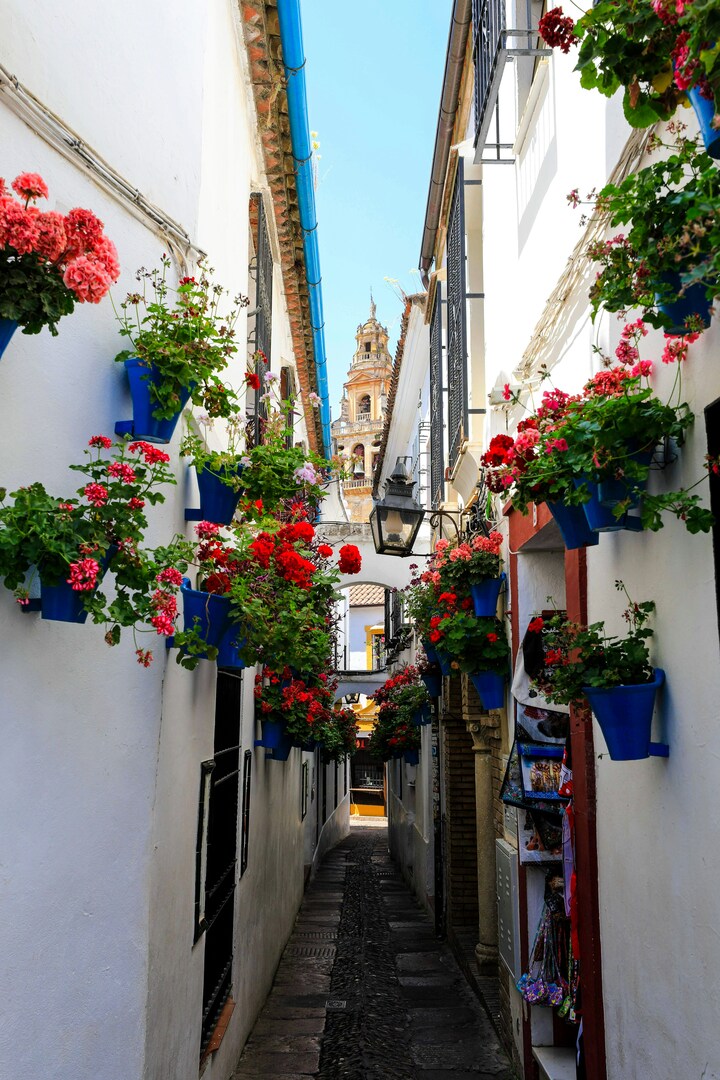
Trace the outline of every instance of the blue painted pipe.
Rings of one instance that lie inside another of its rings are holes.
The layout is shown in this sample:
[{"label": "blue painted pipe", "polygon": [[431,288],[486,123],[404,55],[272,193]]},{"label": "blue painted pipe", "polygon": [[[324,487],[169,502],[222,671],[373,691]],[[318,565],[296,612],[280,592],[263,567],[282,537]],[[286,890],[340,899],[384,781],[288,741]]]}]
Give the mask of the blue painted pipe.
[{"label": "blue painted pipe", "polygon": [[305,75],[305,61],[299,0],[278,0],[278,12],[283,59],[287,81],[287,92],[292,151],[294,157],[307,279],[309,290],[310,311],[318,392],[321,399],[320,410],[323,440],[323,453],[329,458],[331,453],[330,414],[322,294],[322,284],[317,235],[317,222],[311,157],[312,153],[307,103]]}]

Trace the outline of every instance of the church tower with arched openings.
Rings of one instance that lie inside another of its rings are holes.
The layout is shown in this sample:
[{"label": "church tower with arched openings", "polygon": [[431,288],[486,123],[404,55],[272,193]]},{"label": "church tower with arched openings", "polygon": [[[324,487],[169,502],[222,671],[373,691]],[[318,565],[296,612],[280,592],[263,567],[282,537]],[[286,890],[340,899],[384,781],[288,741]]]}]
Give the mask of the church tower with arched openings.
[{"label": "church tower with arched openings", "polygon": [[376,317],[376,307],[371,293],[370,316],[356,331],[356,348],[344,387],[340,418],[332,424],[332,435],[337,455],[349,461],[350,478],[344,482],[343,488],[352,521],[367,522],[372,508],[372,496],[373,476],[380,445],[393,362],[388,349],[388,330],[380,324]]}]

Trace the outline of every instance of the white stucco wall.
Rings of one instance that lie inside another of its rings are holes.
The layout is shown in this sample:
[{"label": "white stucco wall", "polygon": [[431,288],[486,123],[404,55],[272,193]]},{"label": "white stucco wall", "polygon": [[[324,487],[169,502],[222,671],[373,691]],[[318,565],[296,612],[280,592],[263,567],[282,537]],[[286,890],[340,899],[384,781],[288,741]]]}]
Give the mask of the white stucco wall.
[{"label": "white stucco wall", "polygon": [[[604,620],[609,632],[622,632],[623,598],[612,585],[622,578],[634,600],[656,600],[652,661],[666,670],[667,684],[660,697],[654,738],[670,742],[670,758],[622,763],[609,760],[599,728],[595,725],[599,886],[608,1080],[644,1080],[649,1077],[720,1075],[720,1039],[713,1019],[720,958],[720,921],[717,912],[718,875],[714,858],[714,764],[720,751],[717,718],[720,672],[711,538],[689,535],[682,524],[667,516],[661,532],[603,534],[598,546],[587,549],[589,622]],[[605,182],[630,131],[622,121],[619,103],[582,90],[572,69],[575,59],[556,52],[539,85],[532,117],[513,168],[486,166],[483,171],[483,248],[485,263],[486,391],[507,380],[530,342],[534,326],[579,237],[578,215],[567,207],[566,194],[577,186],[582,196]],[[650,477],[650,491],[675,490],[701,478],[706,448],[702,409],[720,395],[717,323],[692,348],[682,373],[682,396],[696,413],[696,424],[674,464]],[[553,354],[552,384],[576,392],[599,365],[590,348],[597,341],[612,355],[622,324],[607,314],[591,326],[585,290],[568,299]],[[562,601],[562,566],[555,555],[535,553],[519,558],[519,625],[552,594]],[[644,340],[640,355],[656,362],[652,383],[660,397],[668,398],[676,371],[660,363],[663,335],[653,331]],[[680,980],[691,970],[700,994],[683,993]],[[502,412],[491,417],[490,434],[506,429]],[[681,116],[693,128],[691,112]],[[708,498],[704,483],[696,491]]]},{"label": "white stucco wall", "polygon": [[[215,668],[203,662],[193,674],[180,669],[155,635],[139,643],[155,647],[156,661],[147,672],[136,664],[131,634],[110,651],[99,627],[54,623],[21,613],[9,592],[0,589],[0,659],[4,753],[0,892],[3,1008],[0,1017],[0,1074],[17,1080],[150,1080],[198,1076],[204,939],[192,944],[200,762],[212,756]],[[9,0],[0,61],[130,182],[184,227],[195,243],[208,251],[219,281],[233,292],[248,292],[248,196],[265,187],[234,5],[227,0],[148,7],[135,0],[112,12],[81,1],[69,22],[49,0],[28,7]],[[0,367],[0,484],[9,490],[39,479],[51,492],[72,494],[79,482],[67,464],[79,461],[91,434],[112,434],[115,420],[130,418],[124,372],[112,359],[123,346],[108,298],[100,306],[82,305],[60,324],[59,337],[15,335]],[[305,830],[300,819],[300,751],[284,764],[254,754],[249,865],[236,890],[235,1011],[220,1051],[204,1074],[210,1080],[228,1077],[267,990],[302,894]],[[156,266],[167,245],[125,206],[95,185],[84,167],[66,161],[0,102],[1,174],[10,180],[21,171],[38,171],[50,186],[49,210],[85,206],[97,213],[118,249],[123,273],[113,293],[117,303],[133,285],[135,268]],[[178,480],[164,505],[151,509],[148,542],[161,543],[185,529],[187,467],[177,457],[181,424],[169,448]],[[272,364],[294,361],[280,274],[275,270]],[[241,749],[254,747],[251,673],[246,677]],[[242,347],[227,376],[240,388],[246,355]],[[242,343],[248,328],[243,314],[236,327]],[[342,810],[328,832],[342,833]]]}]

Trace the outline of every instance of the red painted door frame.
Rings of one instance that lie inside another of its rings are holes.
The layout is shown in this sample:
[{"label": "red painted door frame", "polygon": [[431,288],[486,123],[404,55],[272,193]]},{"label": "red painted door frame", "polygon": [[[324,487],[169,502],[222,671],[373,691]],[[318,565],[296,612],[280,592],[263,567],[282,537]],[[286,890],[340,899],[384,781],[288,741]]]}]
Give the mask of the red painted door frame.
[{"label": "red painted door frame", "polygon": [[[573,769],[577,884],[579,919],[579,937],[581,953],[580,978],[587,1080],[606,1080],[605,1041],[598,887],[595,767],[592,723],[589,712],[572,709],[570,724],[570,737]],[[550,521],[551,516],[545,504],[531,508],[526,517],[506,506],[510,529],[510,583],[512,645],[513,662],[521,642],[517,565],[522,547]],[[585,624],[587,620],[587,566],[585,549],[565,552],[566,609],[569,619]],[[524,970],[528,962],[527,901],[524,867],[520,866],[520,893],[521,957]],[[524,1071],[526,1080],[537,1080],[539,1073],[532,1051],[529,1015],[523,1022]]]}]

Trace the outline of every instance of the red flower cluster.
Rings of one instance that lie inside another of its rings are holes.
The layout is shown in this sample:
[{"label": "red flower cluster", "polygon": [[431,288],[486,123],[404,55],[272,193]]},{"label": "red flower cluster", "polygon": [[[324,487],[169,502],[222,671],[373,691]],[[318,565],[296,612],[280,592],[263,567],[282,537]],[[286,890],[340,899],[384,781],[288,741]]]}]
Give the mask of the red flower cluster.
[{"label": "red flower cluster", "polygon": [[129,452],[135,453],[140,452],[146,464],[166,463],[170,462],[170,455],[164,451],[160,450],[156,445],[143,441],[140,441],[129,444],[128,448]]},{"label": "red flower cluster", "polygon": [[78,591],[92,591],[96,586],[100,567],[96,560],[90,558],[86,558],[75,563],[70,564],[70,576],[67,580],[73,590]]},{"label": "red flower cluster", "polygon": [[556,7],[548,11],[539,21],[538,28],[541,38],[551,47],[559,47],[563,53],[568,53],[571,46],[577,43],[579,39],[574,33],[574,22],[572,18],[564,15],[561,7]]},{"label": "red flower cluster", "polygon": [[245,381],[247,386],[251,389],[256,391],[260,389],[261,383],[259,375],[253,372],[247,372],[245,375]]},{"label": "red flower cluster", "polygon": [[284,580],[294,583],[300,588],[307,590],[312,587],[312,577],[317,569],[316,565],[296,550],[293,544],[305,540],[312,539],[315,530],[308,523],[300,522],[283,526],[275,537],[265,532],[260,533],[249,546],[253,559],[264,569],[275,569]]},{"label": "red flower cluster", "polygon": [[340,548],[339,555],[338,567],[341,573],[352,575],[360,571],[362,561],[360,552],[357,546],[353,545],[344,545]]},{"label": "red flower cluster", "polygon": [[482,463],[489,467],[503,466],[510,463],[512,458],[508,453],[514,445],[514,441],[512,437],[504,434],[498,434],[491,439],[488,449],[482,457]]}]

